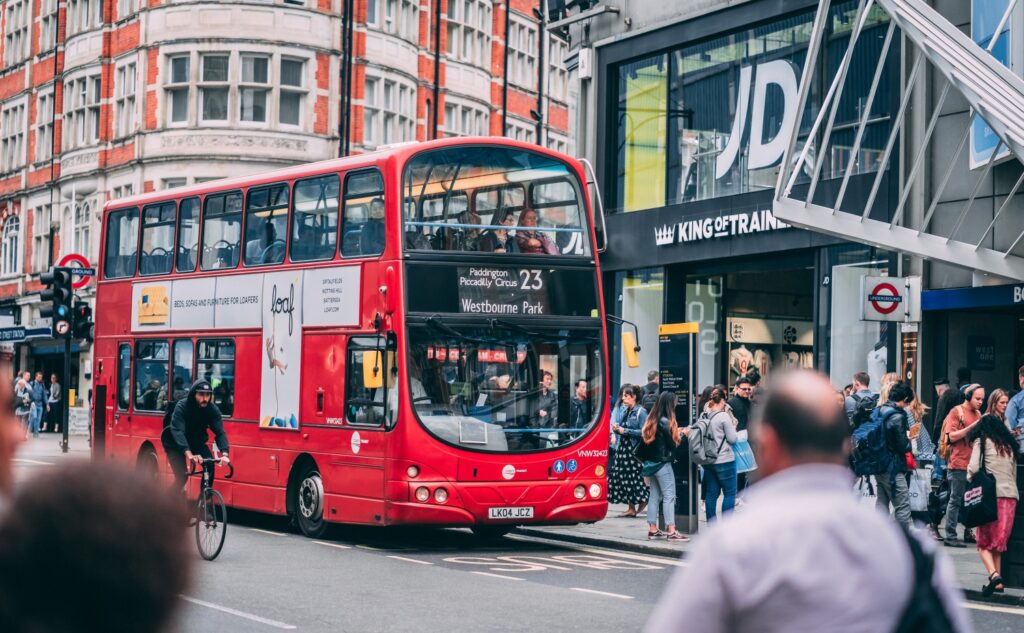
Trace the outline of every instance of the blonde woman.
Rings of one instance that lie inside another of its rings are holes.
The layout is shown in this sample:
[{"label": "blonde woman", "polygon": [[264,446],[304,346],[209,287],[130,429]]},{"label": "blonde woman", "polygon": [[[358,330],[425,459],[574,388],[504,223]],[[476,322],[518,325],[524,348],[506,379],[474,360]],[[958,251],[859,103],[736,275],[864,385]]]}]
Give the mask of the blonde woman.
[{"label": "blonde woman", "polygon": [[1004,423],[1007,423],[1006,412],[1009,402],[1009,395],[1005,390],[998,388],[991,392],[988,401],[988,406],[985,412],[986,415],[995,415],[1001,419]]},{"label": "blonde woman", "polygon": [[888,397],[889,391],[894,384],[900,381],[899,373],[894,372],[890,372],[883,375],[880,385],[880,390],[879,405],[883,404],[888,401]]}]

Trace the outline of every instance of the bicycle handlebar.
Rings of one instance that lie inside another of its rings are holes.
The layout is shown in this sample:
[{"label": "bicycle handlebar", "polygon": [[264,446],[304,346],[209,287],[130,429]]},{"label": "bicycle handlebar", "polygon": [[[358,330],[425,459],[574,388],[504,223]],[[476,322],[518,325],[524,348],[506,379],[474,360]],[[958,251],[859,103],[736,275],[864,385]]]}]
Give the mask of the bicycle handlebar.
[{"label": "bicycle handlebar", "polygon": [[[200,472],[200,471],[196,469],[196,461],[189,461],[189,471],[188,475],[192,476]],[[223,477],[223,479],[230,479],[233,477],[234,471],[233,463],[229,462],[228,465],[229,470],[228,474]],[[203,465],[210,463],[219,464],[219,460],[214,458],[202,458],[201,462]]]}]

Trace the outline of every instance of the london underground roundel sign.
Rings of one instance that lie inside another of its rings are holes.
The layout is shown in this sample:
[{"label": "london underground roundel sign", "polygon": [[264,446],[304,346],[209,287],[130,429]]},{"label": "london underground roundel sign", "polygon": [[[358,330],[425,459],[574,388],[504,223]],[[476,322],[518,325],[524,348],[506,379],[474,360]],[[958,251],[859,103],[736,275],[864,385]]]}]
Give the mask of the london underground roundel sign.
[{"label": "london underground roundel sign", "polygon": [[898,309],[903,300],[895,286],[887,282],[883,282],[874,286],[868,296],[868,300],[876,311],[882,314],[890,314]]},{"label": "london underground roundel sign", "polygon": [[[58,267],[65,267],[85,269],[91,268],[91,265],[87,258],[78,254],[72,253],[63,257],[58,263]],[[79,277],[72,283],[72,287],[76,290],[83,288],[89,283],[91,275],[85,275],[73,274],[73,277]]]}]

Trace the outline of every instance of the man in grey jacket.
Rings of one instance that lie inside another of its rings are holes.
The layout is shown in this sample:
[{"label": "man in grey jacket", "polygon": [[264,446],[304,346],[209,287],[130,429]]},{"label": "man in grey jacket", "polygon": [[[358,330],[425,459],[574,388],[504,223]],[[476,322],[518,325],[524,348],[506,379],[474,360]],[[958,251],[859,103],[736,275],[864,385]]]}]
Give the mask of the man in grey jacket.
[{"label": "man in grey jacket", "polygon": [[49,392],[47,401],[48,407],[48,417],[49,427],[52,431],[57,432],[61,431],[62,417],[61,403],[62,397],[62,388],[59,382],[57,374],[53,373],[50,378]]}]

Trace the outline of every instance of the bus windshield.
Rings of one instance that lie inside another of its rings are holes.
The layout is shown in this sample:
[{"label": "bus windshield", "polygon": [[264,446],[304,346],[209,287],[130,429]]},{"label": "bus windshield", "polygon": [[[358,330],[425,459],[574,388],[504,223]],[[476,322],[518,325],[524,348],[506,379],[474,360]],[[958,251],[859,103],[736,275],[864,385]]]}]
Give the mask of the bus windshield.
[{"label": "bus windshield", "polygon": [[406,166],[403,199],[406,250],[428,250],[575,256],[590,256],[590,249],[582,191],[577,177],[566,164],[554,158],[526,150],[499,146],[464,146],[426,151],[413,157]]},{"label": "bus windshield", "polygon": [[583,436],[593,428],[601,409],[600,395],[603,391],[599,331],[563,331],[549,333],[517,331],[521,328],[460,328],[458,334],[445,326],[410,327],[409,358],[411,404],[416,416],[429,432],[443,441],[463,448],[492,452],[522,452],[552,449],[566,445]]}]

